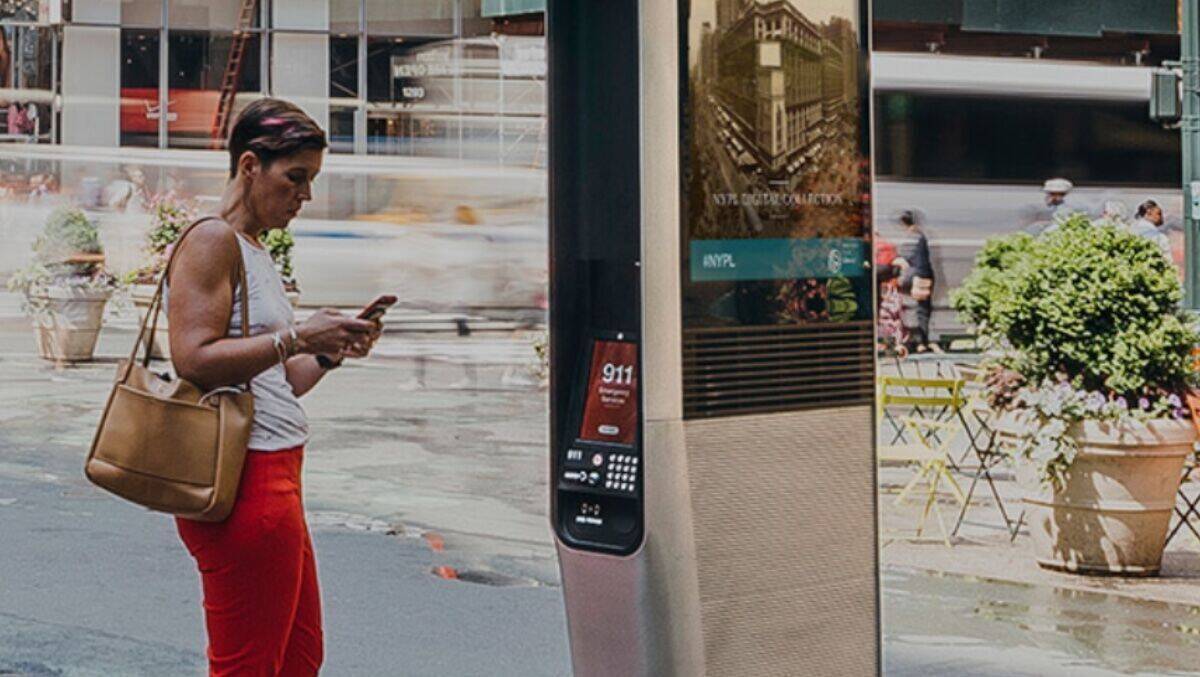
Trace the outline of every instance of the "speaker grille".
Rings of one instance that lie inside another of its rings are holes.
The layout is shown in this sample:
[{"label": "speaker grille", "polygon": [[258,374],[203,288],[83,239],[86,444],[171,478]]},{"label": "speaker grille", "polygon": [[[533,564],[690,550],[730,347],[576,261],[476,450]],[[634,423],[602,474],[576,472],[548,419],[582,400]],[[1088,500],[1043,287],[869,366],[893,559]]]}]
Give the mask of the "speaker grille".
[{"label": "speaker grille", "polygon": [[757,413],[766,413],[871,403],[873,394],[873,328],[869,321],[850,323],[686,329],[684,333],[683,361],[684,417],[689,419]]}]

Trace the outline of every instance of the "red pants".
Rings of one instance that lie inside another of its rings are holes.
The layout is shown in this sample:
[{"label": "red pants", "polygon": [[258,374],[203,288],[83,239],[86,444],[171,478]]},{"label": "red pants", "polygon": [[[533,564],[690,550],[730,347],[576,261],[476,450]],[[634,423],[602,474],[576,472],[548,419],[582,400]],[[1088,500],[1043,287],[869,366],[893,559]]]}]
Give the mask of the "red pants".
[{"label": "red pants", "polygon": [[323,658],[320,598],[313,551],[304,515],[300,481],[303,447],[281,451],[248,453],[234,509],[226,520],[216,524],[177,518],[178,532],[201,571],[211,676],[299,677],[317,674]]}]

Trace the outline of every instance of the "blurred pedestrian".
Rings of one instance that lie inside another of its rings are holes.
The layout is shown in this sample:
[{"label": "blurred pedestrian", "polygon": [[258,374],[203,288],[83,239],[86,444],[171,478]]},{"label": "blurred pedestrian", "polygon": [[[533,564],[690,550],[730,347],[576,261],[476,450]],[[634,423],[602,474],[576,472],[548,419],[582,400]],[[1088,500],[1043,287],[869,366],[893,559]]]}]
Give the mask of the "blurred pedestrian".
[{"label": "blurred pedestrian", "polygon": [[1042,189],[1044,194],[1042,204],[1031,208],[1027,213],[1029,226],[1025,229],[1032,234],[1038,235],[1053,231],[1056,222],[1064,219],[1077,212],[1087,212],[1068,197],[1074,186],[1070,180],[1060,177],[1045,180]]},{"label": "blurred pedestrian", "polygon": [[1128,210],[1124,202],[1117,200],[1109,200],[1104,203],[1099,221],[1101,224],[1122,227],[1128,227]]},{"label": "blurred pedestrian", "polygon": [[[197,224],[177,246],[175,260],[169,264],[163,302],[169,317],[172,361],[178,376],[207,392],[249,384],[255,406],[247,451],[233,511],[222,523],[176,518],[178,533],[197,564],[202,579],[210,675],[317,675],[324,656],[319,587],[315,559],[302,502],[300,471],[309,433],[308,420],[299,400],[347,357],[365,357],[379,335],[379,325],[326,309],[297,324],[280,276],[258,236],[272,228],[286,228],[311,195],[312,182],[321,167],[327,137],[317,124],[294,104],[264,97],[245,107],[235,123],[228,143],[231,166],[219,216]],[[242,335],[243,312],[248,315],[249,336]],[[245,290],[239,280],[239,269],[245,273]]]},{"label": "blurred pedestrian", "polygon": [[12,102],[8,107],[6,120],[7,130],[7,134],[13,136],[20,136],[25,134],[28,127],[28,121],[27,112],[24,106],[17,102]]},{"label": "blurred pedestrian", "polygon": [[900,258],[894,244],[883,239],[877,233],[875,248],[876,279],[878,286],[878,297],[877,332],[880,343],[879,352],[891,350],[902,356],[907,354],[908,333],[903,324],[903,298],[900,288],[900,279],[905,262]]},{"label": "blurred pedestrian", "polygon": [[1164,222],[1164,216],[1162,208],[1153,200],[1149,199],[1137,206],[1136,219],[1130,228],[1134,234],[1154,242],[1168,259],[1172,259],[1171,245],[1168,237],[1161,229]]},{"label": "blurred pedestrian", "polygon": [[1074,187],[1073,183],[1067,179],[1059,177],[1047,180],[1043,185],[1044,198],[1046,205],[1055,219],[1064,218],[1077,211],[1083,211],[1067,198]]},{"label": "blurred pedestrian", "polygon": [[928,240],[918,213],[912,210],[905,210],[899,216],[900,224],[912,239],[902,251],[903,256],[898,262],[902,268],[899,286],[906,294],[904,300],[903,324],[908,333],[909,352],[924,352],[938,349],[930,340],[930,323],[935,280]]}]

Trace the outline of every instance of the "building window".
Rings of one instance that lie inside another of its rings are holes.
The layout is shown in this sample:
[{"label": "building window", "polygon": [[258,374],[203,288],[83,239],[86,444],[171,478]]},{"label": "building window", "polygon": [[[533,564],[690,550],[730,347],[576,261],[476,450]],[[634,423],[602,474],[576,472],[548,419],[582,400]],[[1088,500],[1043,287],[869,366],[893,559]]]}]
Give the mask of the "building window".
[{"label": "building window", "polygon": [[123,29],[121,33],[120,110],[120,145],[125,146],[157,147],[160,111],[159,96],[159,31]]},{"label": "building window", "polygon": [[329,118],[328,139],[330,146],[330,151],[334,153],[354,153],[354,122],[357,108],[353,106],[331,106]]},{"label": "building window", "polygon": [[1067,176],[1076,182],[1095,185],[1179,186],[1181,165],[1178,134],[1147,119],[1144,103],[1004,98],[981,98],[885,92],[876,96],[876,170],[879,176],[895,180],[993,182],[1036,184],[1052,176]]},{"label": "building window", "polygon": [[[156,28],[162,26],[162,0],[121,0],[119,22],[122,27],[130,28],[137,27]],[[113,16],[110,0],[73,0],[72,21],[90,23],[111,23]]]},{"label": "building window", "polygon": [[169,24],[171,28],[176,28],[218,31],[232,31],[236,29],[256,28],[260,26],[260,13],[257,0],[169,0],[168,10]]},{"label": "building window", "polygon": [[331,32],[343,37],[361,32],[362,28],[360,21],[361,0],[329,0],[329,27]]},{"label": "building window", "polygon": [[[207,148],[213,146],[219,114],[223,113],[232,121],[240,110],[261,93],[260,34],[244,34],[172,31],[169,35],[169,89],[168,146],[173,147]],[[236,73],[232,88],[225,85],[226,77]],[[221,138],[229,133],[226,126]]]},{"label": "building window", "polygon": [[455,0],[405,0],[401,2],[394,0],[365,0],[366,4],[365,10],[368,33],[379,35],[450,36],[454,34]]},{"label": "building window", "polygon": [[359,65],[357,37],[331,37],[329,41],[330,49],[330,78],[329,95],[331,99],[358,97],[358,73]]}]

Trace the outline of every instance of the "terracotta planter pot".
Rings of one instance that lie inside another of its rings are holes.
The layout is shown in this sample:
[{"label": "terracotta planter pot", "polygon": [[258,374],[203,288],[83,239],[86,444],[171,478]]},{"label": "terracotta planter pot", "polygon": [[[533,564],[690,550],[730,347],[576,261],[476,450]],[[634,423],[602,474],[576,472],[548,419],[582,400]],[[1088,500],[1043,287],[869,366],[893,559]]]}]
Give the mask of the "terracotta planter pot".
[{"label": "terracotta planter pot", "polygon": [[1160,419],[1143,424],[1133,423],[1122,426],[1107,422],[1085,421],[1072,427],[1072,433],[1079,444],[1079,451],[1067,472],[1063,488],[1056,491],[1038,481],[1037,470],[1032,463],[1018,461],[1018,478],[1028,493],[1024,500],[1036,560],[1045,568],[1081,573],[1156,576],[1160,569],[1166,534],[1172,516],[1184,462],[1192,452],[1197,435],[1191,420]]},{"label": "terracotta planter pot", "polygon": [[[156,359],[170,359],[169,338],[167,316],[165,312],[160,312],[158,322],[151,346],[151,356]],[[139,324],[145,317],[157,288],[157,284],[138,284],[133,286],[131,293],[132,300],[139,313]]]},{"label": "terracotta planter pot", "polygon": [[108,290],[99,291],[69,287],[52,287],[44,294],[33,298],[45,305],[46,310],[37,314],[32,320],[40,356],[44,359],[60,362],[76,362],[91,361],[101,328],[104,308],[111,294]]}]

